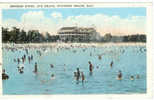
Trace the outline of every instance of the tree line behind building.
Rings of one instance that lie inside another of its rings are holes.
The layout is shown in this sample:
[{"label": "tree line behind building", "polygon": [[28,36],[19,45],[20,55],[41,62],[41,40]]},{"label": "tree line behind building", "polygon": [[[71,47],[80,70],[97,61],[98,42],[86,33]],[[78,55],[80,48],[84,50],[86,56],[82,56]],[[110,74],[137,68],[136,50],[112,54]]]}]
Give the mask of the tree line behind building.
[{"label": "tree line behind building", "polygon": [[66,39],[66,34],[64,39],[59,35],[50,35],[48,32],[44,35],[43,35],[37,30],[30,30],[26,32],[25,30],[15,27],[14,27],[10,30],[7,28],[2,27],[2,42],[5,43],[35,43],[56,42],[60,41],[65,42],[86,42],[84,43],[93,42],[146,42],[146,35],[144,34],[127,35],[123,36],[113,36],[109,33],[105,34],[104,36],[100,36],[95,38],[96,37],[91,38],[88,34],[84,39],[83,36],[78,35],[68,36],[67,37]]}]

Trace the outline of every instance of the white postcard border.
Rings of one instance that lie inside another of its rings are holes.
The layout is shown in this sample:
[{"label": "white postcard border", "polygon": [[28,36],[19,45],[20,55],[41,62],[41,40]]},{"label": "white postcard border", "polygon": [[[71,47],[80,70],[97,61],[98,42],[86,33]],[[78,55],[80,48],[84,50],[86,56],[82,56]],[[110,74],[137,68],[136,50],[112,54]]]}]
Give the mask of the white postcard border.
[{"label": "white postcard border", "polygon": [[[75,100],[84,99],[92,100],[93,99],[101,99],[99,98],[108,99],[135,99],[133,98],[140,99],[152,99],[154,95],[154,91],[153,86],[154,88],[153,82],[154,70],[153,66],[154,64],[152,59],[153,53],[152,55],[153,49],[153,47],[151,46],[153,42],[152,43],[153,38],[151,37],[154,37],[152,27],[152,18],[153,14],[152,9],[152,3],[144,3],[140,2],[142,3],[79,3],[82,4],[92,4],[96,6],[94,7],[146,7],[147,9],[147,43],[146,47],[147,45],[147,93],[145,94],[132,94],[126,95],[128,94],[107,94],[97,95],[93,94],[87,95],[51,95],[53,94],[49,95],[2,95],[2,80],[0,80],[0,90],[1,88],[0,94],[2,97],[7,99],[8,98],[17,99],[17,100],[22,98],[26,99],[33,98],[33,99],[37,97],[37,99],[41,100],[42,99],[48,99],[46,100],[52,99],[56,99],[71,98]],[[0,3],[0,26],[2,26],[2,8],[5,9],[17,9],[15,8],[10,8],[9,5],[14,4],[19,4],[23,5],[28,4],[36,5],[41,4],[52,4],[50,3],[15,3]],[[79,4],[77,3],[51,3],[54,4]],[[0,58],[2,58],[2,50],[0,50]],[[0,40],[0,46],[2,49],[2,40]],[[0,69],[0,73],[3,73],[2,72],[2,68],[1,68]],[[2,39],[2,37],[0,34],[0,39]],[[26,9],[24,8],[17,8],[20,9]],[[2,59],[0,59],[1,60],[0,63],[2,63]],[[28,9],[32,9],[30,8],[25,8]],[[1,33],[1,29],[0,27],[0,31]],[[1,78],[1,74],[0,75]],[[1,65],[0,66],[1,67]]]}]

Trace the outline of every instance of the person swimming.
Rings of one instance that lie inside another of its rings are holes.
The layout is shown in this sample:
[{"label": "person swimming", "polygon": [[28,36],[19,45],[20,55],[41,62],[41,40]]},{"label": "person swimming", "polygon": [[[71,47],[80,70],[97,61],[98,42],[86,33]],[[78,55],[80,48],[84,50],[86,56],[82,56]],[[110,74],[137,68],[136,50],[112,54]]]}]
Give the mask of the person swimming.
[{"label": "person swimming", "polygon": [[122,74],[121,70],[119,70],[117,78],[117,80],[122,80]]},{"label": "person swimming", "polygon": [[54,65],[52,64],[49,65],[51,66],[49,67],[54,68]]},{"label": "person swimming", "polygon": [[22,65],[21,69],[23,70],[24,68]]},{"label": "person swimming", "polygon": [[24,71],[24,66],[25,65],[21,64],[16,68],[18,68],[18,72],[22,74],[24,72],[23,69]]},{"label": "person swimming", "polygon": [[131,75],[130,80],[134,80],[134,76],[132,76]]},{"label": "person swimming", "polygon": [[51,80],[55,79],[55,75],[53,74],[51,74]]},{"label": "person swimming", "polygon": [[24,72],[22,68],[18,69],[19,73],[22,74]]}]

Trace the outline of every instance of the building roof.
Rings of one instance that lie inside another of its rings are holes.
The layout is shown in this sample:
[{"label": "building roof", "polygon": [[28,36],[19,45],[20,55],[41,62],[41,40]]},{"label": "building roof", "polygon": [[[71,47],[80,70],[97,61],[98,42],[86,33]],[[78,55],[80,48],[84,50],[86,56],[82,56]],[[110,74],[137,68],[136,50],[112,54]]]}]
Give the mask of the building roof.
[{"label": "building roof", "polygon": [[77,28],[78,27],[63,27],[59,30],[73,30]]},{"label": "building roof", "polygon": [[64,27],[60,28],[61,29],[57,32],[60,34],[93,34],[97,31],[93,28],[89,27]]}]

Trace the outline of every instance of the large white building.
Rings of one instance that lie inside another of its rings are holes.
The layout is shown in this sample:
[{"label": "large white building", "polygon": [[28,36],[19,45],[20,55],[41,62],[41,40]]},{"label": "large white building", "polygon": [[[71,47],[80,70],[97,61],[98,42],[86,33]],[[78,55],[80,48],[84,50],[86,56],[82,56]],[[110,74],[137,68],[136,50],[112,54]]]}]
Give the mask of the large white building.
[{"label": "large white building", "polygon": [[77,41],[79,42],[82,41],[80,42],[84,41],[88,41],[92,40],[96,38],[97,33],[95,29],[90,27],[62,27],[62,29],[61,27],[59,31],[58,29],[58,33],[61,40],[66,41]]}]

